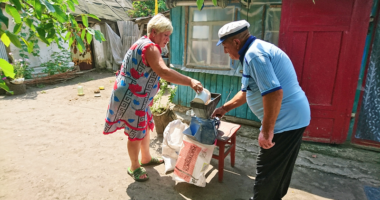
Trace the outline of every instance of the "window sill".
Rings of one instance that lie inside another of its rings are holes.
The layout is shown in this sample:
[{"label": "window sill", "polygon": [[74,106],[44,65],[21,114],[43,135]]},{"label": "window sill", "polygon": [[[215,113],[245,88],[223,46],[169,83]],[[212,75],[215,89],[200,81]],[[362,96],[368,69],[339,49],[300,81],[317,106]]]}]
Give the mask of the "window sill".
[{"label": "window sill", "polygon": [[230,68],[229,69],[225,68],[221,68],[213,67],[218,69],[214,70],[207,67],[197,66],[199,68],[191,68],[188,66],[179,65],[175,64],[170,64],[170,67],[177,70],[181,70],[185,72],[190,72],[201,73],[212,74],[221,75],[234,76],[241,77],[242,75],[243,74],[239,73],[239,68],[238,70],[234,70]]},{"label": "window sill", "polygon": [[187,65],[184,67],[194,69],[212,70],[216,70],[225,71],[230,71],[231,69],[232,68],[222,67],[224,68],[220,67],[215,67],[201,66]]}]

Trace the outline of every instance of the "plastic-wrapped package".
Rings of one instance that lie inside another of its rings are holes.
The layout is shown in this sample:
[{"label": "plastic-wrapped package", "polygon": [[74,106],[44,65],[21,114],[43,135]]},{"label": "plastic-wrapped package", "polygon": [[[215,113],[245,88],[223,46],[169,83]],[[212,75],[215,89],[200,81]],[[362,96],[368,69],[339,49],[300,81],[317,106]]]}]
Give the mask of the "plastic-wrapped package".
[{"label": "plastic-wrapped package", "polygon": [[215,145],[210,145],[202,144],[184,135],[183,140],[183,144],[180,150],[177,162],[175,166],[175,169],[172,177],[174,181],[179,182],[186,182],[197,186],[204,187],[206,186],[206,180],[205,173],[208,167],[212,157]]}]

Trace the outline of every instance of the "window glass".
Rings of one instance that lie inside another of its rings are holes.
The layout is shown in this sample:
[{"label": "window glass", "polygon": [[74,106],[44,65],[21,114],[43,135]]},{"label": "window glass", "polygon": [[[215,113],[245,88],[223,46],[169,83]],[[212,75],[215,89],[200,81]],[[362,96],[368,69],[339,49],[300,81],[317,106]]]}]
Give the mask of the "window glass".
[{"label": "window glass", "polygon": [[209,26],[193,26],[193,31],[192,38],[197,39],[207,39],[209,36]]},{"label": "window glass", "polygon": [[[226,54],[224,52],[223,45],[217,46],[216,47],[217,41],[214,42],[212,42],[211,59],[211,65],[228,66],[229,64],[229,56]],[[227,55],[228,56],[220,56],[222,55]]]},{"label": "window glass", "polygon": [[200,41],[193,41],[192,44],[192,48],[191,46],[192,51],[190,56],[191,58],[191,63],[198,64],[196,65],[202,64],[206,64],[207,62],[207,51],[209,47],[207,43]]},{"label": "window glass", "polygon": [[221,27],[228,22],[234,21],[234,7],[229,7],[222,9],[214,7],[207,7],[200,11],[195,8],[190,8],[189,17],[191,19],[189,23],[189,34],[187,48],[188,48],[187,55],[187,67],[208,68],[213,67],[211,68],[229,69],[230,59],[228,55],[224,53],[223,45],[217,46],[215,44],[219,41],[218,32]]},{"label": "window glass", "polygon": [[213,25],[212,30],[213,30],[212,39],[215,40],[219,40],[218,34],[219,30],[223,25]]},{"label": "window glass", "polygon": [[216,9],[210,8],[212,9],[206,8],[204,8],[204,9],[200,11],[198,10],[194,10],[193,18],[192,18],[194,22],[198,22],[205,21],[203,22],[218,21],[231,21],[231,20],[233,17],[233,9],[225,9],[227,10]]}]

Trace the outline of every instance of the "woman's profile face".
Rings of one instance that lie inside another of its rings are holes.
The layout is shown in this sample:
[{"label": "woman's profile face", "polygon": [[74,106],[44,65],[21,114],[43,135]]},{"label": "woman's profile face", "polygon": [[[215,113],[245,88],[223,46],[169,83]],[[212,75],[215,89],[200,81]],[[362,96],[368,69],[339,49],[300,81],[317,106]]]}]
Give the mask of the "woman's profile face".
[{"label": "woman's profile face", "polygon": [[162,48],[164,48],[169,41],[170,39],[171,31],[165,31],[157,34],[157,33],[154,29],[152,32],[153,34],[151,38],[152,41],[157,44]]}]

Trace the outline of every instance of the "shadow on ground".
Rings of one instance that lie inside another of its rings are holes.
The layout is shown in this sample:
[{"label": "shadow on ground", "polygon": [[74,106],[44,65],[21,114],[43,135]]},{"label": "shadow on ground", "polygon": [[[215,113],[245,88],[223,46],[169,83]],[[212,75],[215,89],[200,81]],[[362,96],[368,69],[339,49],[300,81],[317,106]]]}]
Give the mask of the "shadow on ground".
[{"label": "shadow on ground", "polygon": [[[380,183],[380,164],[378,158],[380,155],[376,152],[359,149],[355,148],[350,145],[332,145],[307,142],[303,142],[295,167],[291,184],[287,194],[283,199],[310,199],[363,200],[367,199],[364,189],[365,186],[375,187],[379,187]],[[225,160],[225,167],[223,183],[218,183],[218,165],[217,160],[212,159],[211,164],[212,168],[207,172],[207,184],[205,188],[198,187],[187,183],[181,183],[175,184],[171,177],[172,172],[161,176],[157,171],[147,170],[151,174],[153,171],[153,178],[145,186],[144,183],[133,183],[127,189],[127,194],[135,199],[142,199],[141,194],[133,188],[140,187],[145,190],[138,190],[151,193],[150,199],[232,199],[241,200],[248,199],[253,193],[253,188],[255,176],[256,158],[259,151],[257,140],[259,129],[254,127],[243,125],[238,134],[237,143],[236,163],[234,169],[230,165],[230,160],[229,155]],[[151,147],[159,156],[162,150],[161,145],[163,140],[163,136],[157,136],[151,139]],[[189,123],[189,117],[182,113],[176,112],[177,116],[185,122]],[[156,184],[161,185],[159,191],[153,187]]]},{"label": "shadow on ground", "polygon": [[43,84],[31,85],[27,85],[26,93],[25,94],[17,95],[0,95],[0,99],[4,100],[25,99],[32,99],[30,100],[36,99],[38,95],[42,95],[43,94],[47,91],[56,88],[68,86],[72,86],[76,85],[81,84],[81,85],[91,83],[91,81],[107,78],[112,77],[115,75],[111,72],[107,71],[93,71],[84,74],[77,77],[60,83],[52,84]]}]

